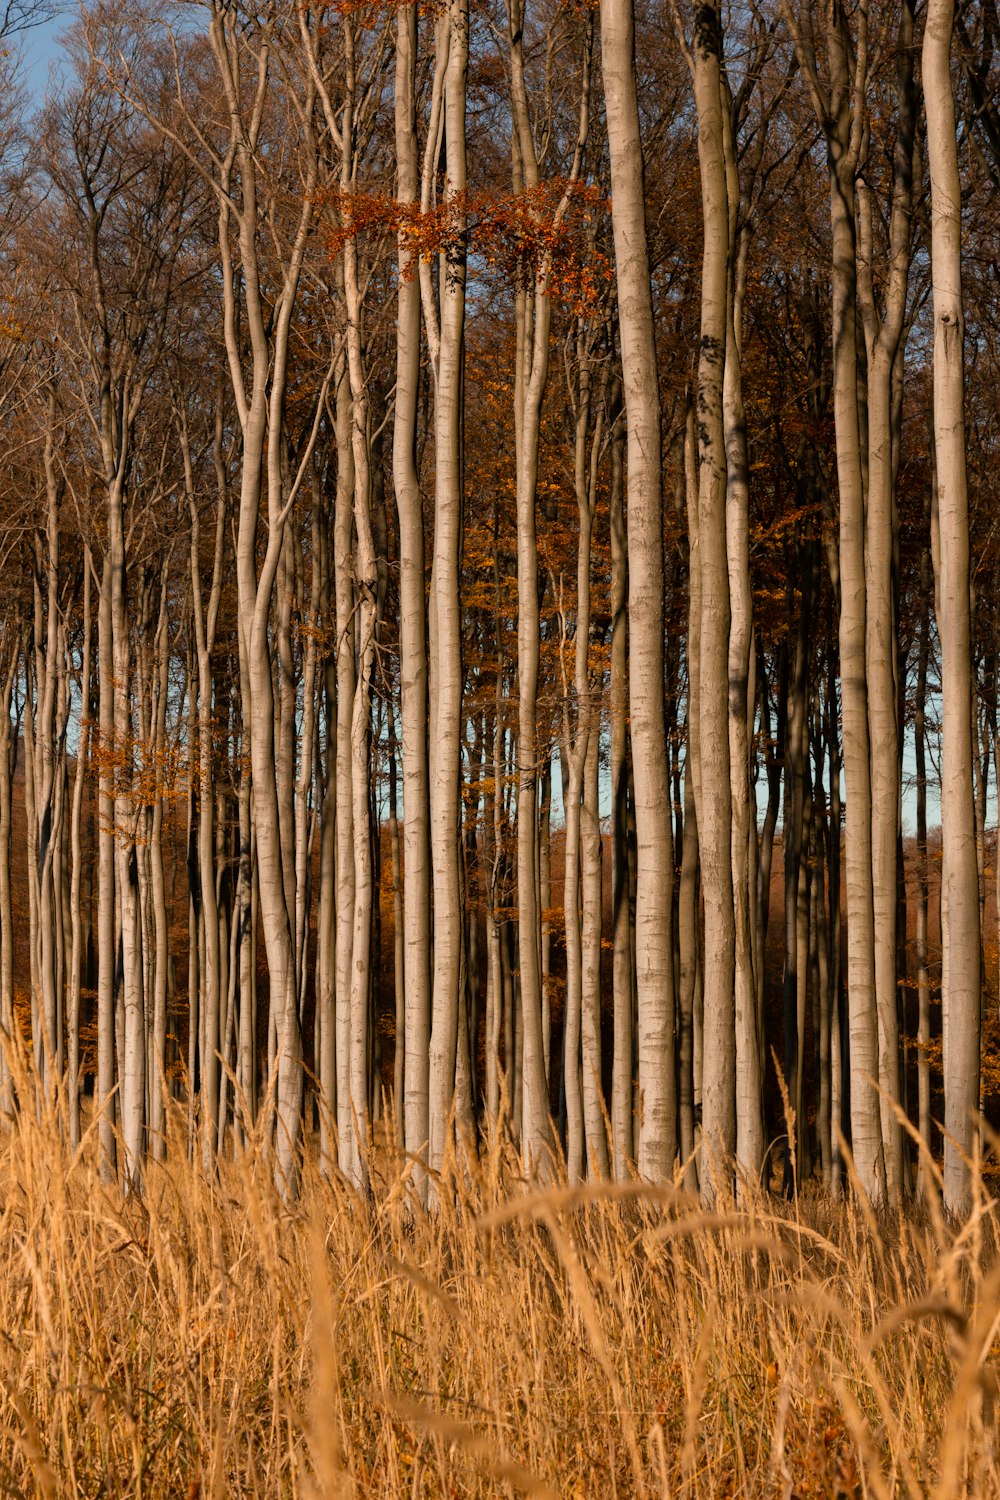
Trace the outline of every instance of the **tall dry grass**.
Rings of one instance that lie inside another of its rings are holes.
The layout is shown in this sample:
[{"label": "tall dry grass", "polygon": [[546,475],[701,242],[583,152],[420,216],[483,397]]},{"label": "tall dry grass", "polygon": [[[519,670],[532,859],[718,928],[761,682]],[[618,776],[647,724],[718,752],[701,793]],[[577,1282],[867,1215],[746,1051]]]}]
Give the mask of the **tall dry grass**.
[{"label": "tall dry grass", "polygon": [[894,1219],[816,1198],[790,1205],[762,1196],[706,1214],[679,1191],[537,1189],[522,1180],[511,1148],[498,1142],[479,1162],[446,1168],[433,1215],[415,1206],[410,1167],[388,1144],[372,1159],[372,1195],[360,1198],[345,1181],[325,1181],[309,1158],[296,1202],[282,1201],[260,1148],[223,1162],[215,1179],[187,1160],[179,1133],[166,1166],[150,1166],[141,1202],[101,1183],[93,1138],[72,1161],[60,1146],[56,1110],[22,1111],[0,1144],[0,1491],[19,1496],[595,1496],[854,1496],[1000,1494],[994,1413],[1000,1286],[992,1201],[977,1176],[974,1206],[964,1225],[947,1225],[931,1208]]}]

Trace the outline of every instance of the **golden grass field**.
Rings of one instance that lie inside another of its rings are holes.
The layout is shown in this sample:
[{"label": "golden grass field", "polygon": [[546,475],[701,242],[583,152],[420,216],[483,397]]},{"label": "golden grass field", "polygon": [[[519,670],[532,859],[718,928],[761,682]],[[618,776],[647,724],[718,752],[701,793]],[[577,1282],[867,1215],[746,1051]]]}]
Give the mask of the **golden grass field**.
[{"label": "golden grass field", "polygon": [[585,1497],[1000,1495],[995,1420],[1000,1283],[994,1202],[978,1178],[968,1221],[948,1226],[930,1201],[908,1217],[876,1217],[863,1206],[804,1196],[796,1205],[763,1195],[707,1213],[680,1191],[538,1189],[522,1181],[509,1146],[442,1175],[433,1214],[415,1206],[411,1168],[386,1144],[372,1159],[372,1193],[366,1200],[307,1161],[298,1199],[284,1202],[259,1149],[223,1163],[215,1179],[185,1158],[180,1115],[169,1165],[150,1166],[141,1202],[101,1183],[93,1139],[70,1162],[52,1109],[21,1112],[0,1146],[0,1382],[0,1493],[16,1496],[261,1496],[443,1497],[541,1495]]}]

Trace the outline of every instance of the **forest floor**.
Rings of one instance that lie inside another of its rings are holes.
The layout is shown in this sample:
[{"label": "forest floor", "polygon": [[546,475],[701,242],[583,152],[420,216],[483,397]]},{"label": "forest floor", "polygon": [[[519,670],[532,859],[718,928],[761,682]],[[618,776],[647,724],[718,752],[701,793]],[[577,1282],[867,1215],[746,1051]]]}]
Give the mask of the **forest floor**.
[{"label": "forest floor", "polygon": [[413,1166],[386,1147],[372,1157],[370,1196],[323,1177],[309,1158],[294,1202],[276,1192],[266,1154],[252,1147],[208,1176],[185,1156],[182,1115],[173,1118],[170,1164],[149,1166],[142,1199],[102,1184],[92,1136],[72,1160],[59,1145],[56,1116],[24,1110],[0,1144],[0,1491],[17,1496],[272,1496],[439,1497],[545,1495],[569,1497],[1000,1495],[1000,1463],[995,1426],[1000,1288],[994,1203],[977,1178],[972,1210],[962,1225],[944,1223],[932,1200],[905,1217],[810,1195],[790,1204],[763,1194],[708,1214],[680,1190],[539,1188],[518,1178],[514,1154],[502,1145],[462,1170],[445,1169],[433,1213],[417,1206]]}]

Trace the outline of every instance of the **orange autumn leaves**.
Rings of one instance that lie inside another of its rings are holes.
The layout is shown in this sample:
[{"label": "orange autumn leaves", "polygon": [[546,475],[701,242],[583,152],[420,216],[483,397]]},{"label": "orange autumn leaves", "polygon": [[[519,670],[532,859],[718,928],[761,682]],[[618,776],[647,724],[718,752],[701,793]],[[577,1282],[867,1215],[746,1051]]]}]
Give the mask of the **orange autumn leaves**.
[{"label": "orange autumn leaves", "polygon": [[481,263],[485,273],[497,274],[522,290],[541,280],[552,296],[581,318],[599,309],[614,272],[610,257],[598,244],[598,227],[610,204],[596,186],[557,176],[537,186],[501,194],[473,191],[454,195],[424,212],[417,203],[402,203],[387,193],[327,189],[320,202],[333,220],[325,241],[331,258],[339,254],[348,240],[367,236],[398,235],[415,261],[462,248]]}]

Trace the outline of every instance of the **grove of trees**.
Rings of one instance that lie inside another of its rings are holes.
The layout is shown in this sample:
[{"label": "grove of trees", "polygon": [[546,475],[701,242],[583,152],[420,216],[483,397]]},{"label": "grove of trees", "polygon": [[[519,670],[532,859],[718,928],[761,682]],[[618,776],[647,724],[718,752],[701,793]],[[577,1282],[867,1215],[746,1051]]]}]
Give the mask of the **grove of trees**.
[{"label": "grove of trees", "polygon": [[0,240],[0,590],[0,1105],[26,1109],[29,1076],[54,1100],[69,1144],[97,1132],[106,1174],[138,1190],[145,1160],[176,1148],[204,1157],[262,1140],[289,1194],[304,1150],[363,1187],[381,1131],[398,1134],[425,1199],[448,1152],[474,1153],[509,1132],[529,1172],[593,1179],[683,1179],[707,1200],[768,1175],[773,1146],[789,1193],[810,1178],[893,1205],[939,1171],[946,1206],[959,1210],[994,1094],[1000,643],[995,497],[1000,419],[1000,18],[992,0],[491,0],[154,3],[100,0],[80,10],[44,100],[26,96],[14,45],[6,53]]}]

